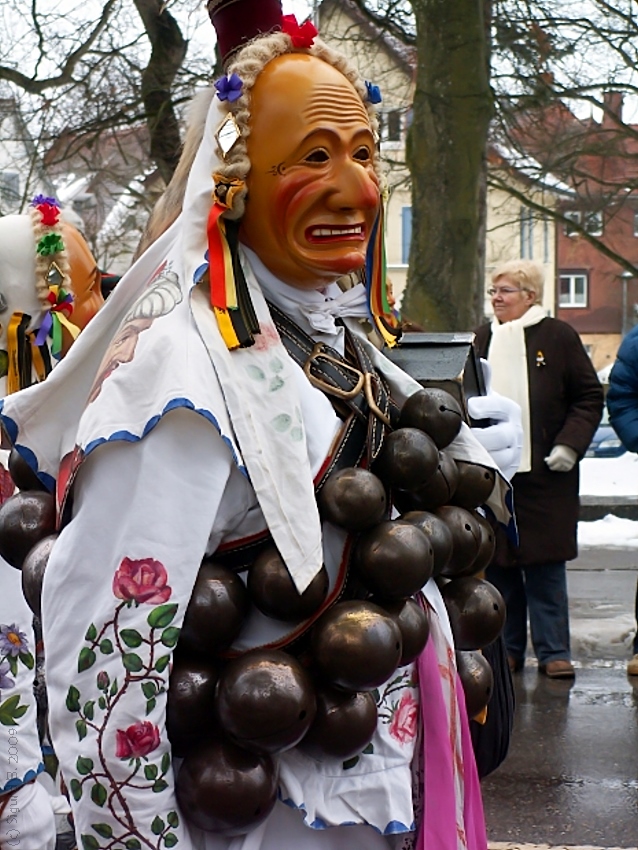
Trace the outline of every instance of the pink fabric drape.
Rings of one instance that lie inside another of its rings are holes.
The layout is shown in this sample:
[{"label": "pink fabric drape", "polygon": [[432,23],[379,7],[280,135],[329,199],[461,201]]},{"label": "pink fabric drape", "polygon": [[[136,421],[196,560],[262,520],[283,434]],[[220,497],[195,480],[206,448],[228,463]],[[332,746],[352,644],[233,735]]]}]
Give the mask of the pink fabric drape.
[{"label": "pink fabric drape", "polygon": [[[439,663],[434,640],[430,639],[418,661],[423,739],[424,791],[423,812],[415,850],[487,850],[487,840],[480,787],[460,680],[452,667]],[[445,691],[446,686],[452,697],[450,710],[447,703]],[[457,709],[456,693],[459,697]]]}]

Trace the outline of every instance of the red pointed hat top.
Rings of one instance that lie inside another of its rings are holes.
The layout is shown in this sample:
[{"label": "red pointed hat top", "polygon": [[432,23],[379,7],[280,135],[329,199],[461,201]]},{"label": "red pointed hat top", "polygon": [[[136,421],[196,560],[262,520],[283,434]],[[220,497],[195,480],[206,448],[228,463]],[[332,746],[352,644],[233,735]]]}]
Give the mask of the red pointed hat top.
[{"label": "red pointed hat top", "polygon": [[208,0],[207,7],[210,18],[215,28],[223,64],[227,63],[234,53],[250,40],[258,36],[281,28],[282,16],[281,0]]}]

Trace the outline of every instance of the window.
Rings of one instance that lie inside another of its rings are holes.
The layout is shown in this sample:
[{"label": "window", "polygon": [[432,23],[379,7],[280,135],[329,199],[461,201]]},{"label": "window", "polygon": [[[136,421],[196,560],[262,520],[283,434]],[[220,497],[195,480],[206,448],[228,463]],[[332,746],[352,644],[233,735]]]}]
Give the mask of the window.
[{"label": "window", "polygon": [[559,307],[576,308],[582,308],[587,307],[588,281],[586,273],[582,272],[566,273],[561,273],[559,279]]},{"label": "window", "polygon": [[577,224],[581,224],[581,213],[578,211],[564,211],[564,217],[569,221],[565,223],[564,227],[564,231],[565,235],[572,236],[578,235],[578,231],[574,228],[570,226],[569,222],[574,222]]},{"label": "window", "polygon": [[520,208],[519,220],[520,222],[520,257],[523,259],[533,259],[533,238],[534,224],[533,211],[524,206]]},{"label": "window", "polygon": [[0,202],[3,207],[14,207],[20,202],[20,182],[18,173],[3,170],[0,174]]},{"label": "window", "polygon": [[412,228],[412,212],[411,207],[405,205],[402,209],[402,263],[407,265],[409,261],[410,248]]},{"label": "window", "polygon": [[[593,236],[601,236],[603,233],[603,216],[602,211],[592,211],[584,212],[573,210],[567,210],[562,214],[570,221],[580,225],[588,233]],[[571,227],[569,223],[565,223],[564,228],[565,234],[569,236],[577,236],[579,232],[576,228]]]},{"label": "window", "polygon": [[382,143],[390,142],[391,143],[401,143],[403,136],[403,116],[401,110],[396,109],[392,110],[384,110],[379,113],[380,131],[380,138]]}]

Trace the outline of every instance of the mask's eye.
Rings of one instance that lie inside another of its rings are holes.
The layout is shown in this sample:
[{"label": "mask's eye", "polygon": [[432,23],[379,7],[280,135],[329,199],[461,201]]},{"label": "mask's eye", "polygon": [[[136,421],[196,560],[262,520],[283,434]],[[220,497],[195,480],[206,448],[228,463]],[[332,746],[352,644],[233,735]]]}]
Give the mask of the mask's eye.
[{"label": "mask's eye", "polygon": [[313,151],[304,158],[304,162],[311,163],[324,163],[329,160],[329,156],[327,152],[323,149],[319,149]]},{"label": "mask's eye", "polygon": [[371,154],[370,150],[367,146],[363,146],[354,151],[353,158],[358,161],[366,163],[371,160]]}]

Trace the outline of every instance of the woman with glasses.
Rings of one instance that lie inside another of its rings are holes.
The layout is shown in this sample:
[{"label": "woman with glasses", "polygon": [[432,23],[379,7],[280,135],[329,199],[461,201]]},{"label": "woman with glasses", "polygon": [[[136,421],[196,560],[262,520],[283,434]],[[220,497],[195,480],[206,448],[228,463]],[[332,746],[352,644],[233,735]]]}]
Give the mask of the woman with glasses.
[{"label": "woman with glasses", "polygon": [[519,536],[517,545],[503,537],[487,576],[502,592],[507,605],[505,636],[509,665],[513,672],[523,669],[527,645],[527,621],[529,617],[532,644],[540,672],[551,678],[573,679],[575,674],[571,661],[566,571],[566,561],[576,558],[579,481],[578,466],[599,423],[603,405],[603,391],[590,360],[577,333],[568,323],[549,317],[541,305],[543,293],[543,269],[530,260],[512,260],[495,268],[489,293],[495,317],[477,331],[477,342],[481,356],[486,357],[491,367],[493,389],[521,405],[524,437],[521,463],[512,481]]}]

